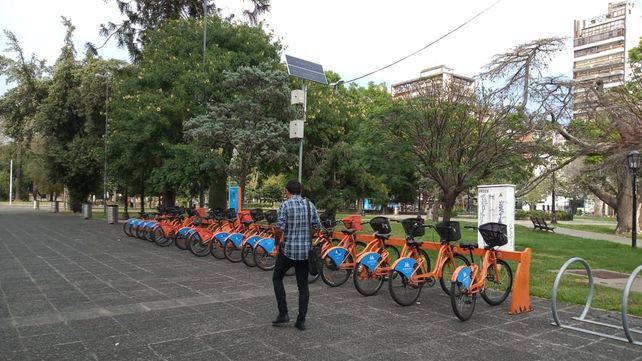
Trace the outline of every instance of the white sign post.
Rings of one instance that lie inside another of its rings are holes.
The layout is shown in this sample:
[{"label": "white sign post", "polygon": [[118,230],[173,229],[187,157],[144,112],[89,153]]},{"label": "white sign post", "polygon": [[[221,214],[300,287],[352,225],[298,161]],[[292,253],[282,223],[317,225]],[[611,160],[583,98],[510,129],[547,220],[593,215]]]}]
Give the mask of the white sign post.
[{"label": "white sign post", "polygon": [[[501,184],[499,185],[484,185],[478,186],[478,225],[491,222],[500,223],[507,225],[507,233],[508,243],[504,246],[500,247],[501,250],[514,251],[515,247],[514,230],[515,208],[515,185]],[[485,244],[480,234],[478,234],[478,244],[481,249]]]}]

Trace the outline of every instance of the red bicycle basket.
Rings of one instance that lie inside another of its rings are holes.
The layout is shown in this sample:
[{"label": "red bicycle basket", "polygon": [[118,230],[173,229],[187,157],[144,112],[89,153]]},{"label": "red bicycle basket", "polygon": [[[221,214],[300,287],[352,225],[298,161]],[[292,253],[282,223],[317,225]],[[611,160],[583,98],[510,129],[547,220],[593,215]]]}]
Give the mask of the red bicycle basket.
[{"label": "red bicycle basket", "polygon": [[360,231],[362,229],[361,220],[361,216],[359,215],[351,215],[342,219],[343,224],[346,229],[352,229],[356,231]]},{"label": "red bicycle basket", "polygon": [[239,212],[239,217],[240,221],[245,223],[249,223],[253,222],[253,221],[250,210],[242,210],[240,211]]}]

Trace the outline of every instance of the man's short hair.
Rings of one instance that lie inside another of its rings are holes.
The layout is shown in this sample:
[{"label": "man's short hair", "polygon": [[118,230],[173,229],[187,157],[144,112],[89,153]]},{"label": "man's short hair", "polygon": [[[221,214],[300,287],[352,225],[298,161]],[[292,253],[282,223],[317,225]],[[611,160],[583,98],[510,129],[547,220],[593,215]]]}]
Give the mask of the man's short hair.
[{"label": "man's short hair", "polygon": [[302,185],[298,181],[292,180],[286,184],[286,188],[288,192],[294,195],[300,195],[302,190]]}]

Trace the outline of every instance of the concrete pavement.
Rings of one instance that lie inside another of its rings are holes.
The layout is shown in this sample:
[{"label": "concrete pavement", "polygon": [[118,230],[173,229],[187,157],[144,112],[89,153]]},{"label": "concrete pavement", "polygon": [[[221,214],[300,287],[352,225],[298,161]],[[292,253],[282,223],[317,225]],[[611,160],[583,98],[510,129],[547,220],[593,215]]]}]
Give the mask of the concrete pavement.
[{"label": "concrete pavement", "polygon": [[[5,360],[434,360],[441,359],[470,360],[642,360],[642,347],[560,329],[551,325],[549,300],[532,298],[533,312],[510,316],[507,304],[491,308],[480,299],[471,321],[461,323],[453,315],[448,299],[438,287],[424,289],[416,305],[402,308],[393,302],[385,285],[377,295],[365,298],[359,295],[350,282],[338,288],[329,288],[320,281],[311,285],[311,303],[306,331],[300,332],[293,327],[273,328],[270,323],[276,312],[270,273],[210,257],[199,258],[173,247],[161,248],[149,242],[125,237],[121,225],[109,225],[103,220],[82,220],[79,215],[67,215],[0,206],[0,359]],[[291,316],[296,315],[296,288],[294,279],[286,279]],[[589,316],[617,324],[617,313],[595,310]],[[581,307],[564,305],[560,314],[568,322],[581,311]],[[634,317],[633,326],[641,329],[642,322]]]}]

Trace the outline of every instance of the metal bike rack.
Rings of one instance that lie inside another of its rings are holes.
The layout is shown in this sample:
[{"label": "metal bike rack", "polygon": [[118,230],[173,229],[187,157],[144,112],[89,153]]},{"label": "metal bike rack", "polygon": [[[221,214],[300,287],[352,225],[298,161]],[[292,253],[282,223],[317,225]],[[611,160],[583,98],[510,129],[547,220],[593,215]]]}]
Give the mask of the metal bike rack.
[{"label": "metal bike rack", "polygon": [[[592,271],[587,261],[579,257],[575,257],[568,260],[560,269],[553,285],[551,309],[555,325],[559,327],[621,341],[631,343],[642,346],[642,342],[633,340],[632,333],[642,334],[642,330],[629,328],[628,311],[628,301],[631,288],[636,277],[642,270],[642,265],[636,268],[629,277],[623,292],[622,306],[621,307],[622,326],[616,325],[585,319],[591,307],[594,285]],[[625,334],[626,338],[616,336],[573,326],[561,324],[557,310],[557,294],[560,282],[563,275],[569,266],[576,262],[582,263],[587,272],[589,283],[589,290],[586,303],[584,307],[583,311],[579,317],[571,317],[575,320],[601,326],[623,330]]]}]

